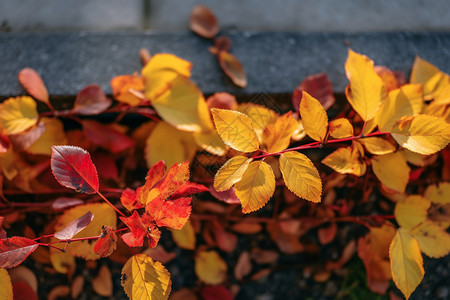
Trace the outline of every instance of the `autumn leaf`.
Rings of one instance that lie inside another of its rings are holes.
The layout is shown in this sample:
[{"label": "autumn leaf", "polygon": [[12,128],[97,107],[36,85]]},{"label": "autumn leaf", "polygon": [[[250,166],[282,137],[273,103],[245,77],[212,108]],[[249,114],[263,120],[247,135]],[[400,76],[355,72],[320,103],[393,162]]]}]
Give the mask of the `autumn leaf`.
[{"label": "autumn leaf", "polygon": [[360,139],[359,138],[357,142],[361,143],[366,149],[369,153],[377,155],[382,155],[391,153],[395,151],[396,150],[395,146],[385,139],[378,137],[370,137],[368,138]]},{"label": "autumn leaf", "polygon": [[30,68],[25,68],[20,71],[18,75],[18,79],[21,84],[30,95],[34,98],[46,104],[50,107],[52,106],[49,101],[49,97],[47,89],[41,77],[34,69]]},{"label": "autumn leaf", "polygon": [[372,168],[376,176],[381,182],[385,186],[400,193],[404,192],[409,180],[410,169],[405,160],[403,156],[400,152],[393,153],[384,155],[376,156],[371,159],[372,164]]},{"label": "autumn leaf", "polygon": [[51,206],[54,210],[59,211],[61,211],[65,209],[70,207],[79,205],[84,203],[84,201],[80,199],[75,198],[59,197],[53,202]]},{"label": "autumn leaf", "polygon": [[198,278],[205,283],[215,285],[219,284],[225,281],[227,269],[227,265],[223,259],[219,255],[215,250],[211,250],[209,251],[200,251],[196,253],[195,258],[195,272]]},{"label": "autumn leaf", "polygon": [[322,182],[319,174],[314,165],[308,157],[298,152],[287,152],[280,155],[280,167],[286,186],[294,193],[298,196],[307,200],[317,203],[321,201],[322,187]]},{"label": "autumn leaf", "polygon": [[112,275],[110,270],[106,265],[102,265],[99,270],[97,276],[92,279],[92,286],[95,292],[99,295],[105,297],[109,297],[113,296],[113,286]]},{"label": "autumn leaf", "polygon": [[130,212],[136,209],[144,208],[144,206],[140,203],[139,198],[136,192],[136,191],[133,190],[129,188],[126,188],[122,193],[120,199],[121,202],[124,207]]},{"label": "autumn leaf", "polygon": [[191,12],[190,19],[190,29],[194,32],[202,37],[211,39],[215,37],[219,31],[219,27],[218,22],[215,16],[211,10],[207,7],[203,5],[195,5]]},{"label": "autumn leaf", "polygon": [[54,237],[61,240],[66,240],[70,239],[74,236],[79,232],[88,226],[94,218],[94,216],[89,210],[89,212],[67,224],[64,228],[58,231],[54,234]]},{"label": "autumn leaf", "polygon": [[194,250],[195,249],[196,241],[196,237],[194,229],[191,222],[188,220],[182,229],[174,229],[170,228],[170,231],[172,235],[172,237],[174,241],[179,248],[190,250]]},{"label": "autumn leaf", "polygon": [[318,100],[314,98],[307,93],[303,92],[302,100],[301,100],[299,109],[303,124],[304,129],[307,135],[313,139],[317,141],[323,141],[326,135],[328,126],[328,118],[326,113],[324,109]]},{"label": "autumn leaf", "polygon": [[34,241],[24,237],[15,236],[10,238],[0,239],[0,268],[8,269],[16,266],[23,262],[34,250],[40,245]]},{"label": "autumn leaf", "polygon": [[45,118],[41,118],[41,121],[45,129],[45,130],[36,141],[27,148],[26,151],[33,154],[38,154],[51,155],[52,151],[51,146],[56,145],[65,145],[68,141],[64,129],[63,123],[59,119],[53,118],[47,118],[43,117]]},{"label": "autumn leaf", "polygon": [[352,174],[357,176],[361,176],[365,173],[366,169],[365,162],[361,159],[361,155],[359,151],[354,147],[343,147],[336,150],[323,159],[322,162],[324,164],[336,171],[342,174]]},{"label": "autumn leaf", "polygon": [[268,125],[264,130],[262,134],[262,141],[266,152],[273,153],[278,152],[284,150],[288,147],[290,143],[291,137],[297,129],[298,125],[296,120],[292,116],[292,112],[289,112],[284,115],[278,118],[275,122]]},{"label": "autumn leaf", "polygon": [[349,102],[353,108],[361,117],[364,121],[368,121],[376,116],[379,106],[386,96],[386,92],[382,79],[375,73],[373,61],[366,56],[356,53],[349,49],[348,56],[345,66],[346,75],[350,82],[350,84],[346,89],[346,95]]},{"label": "autumn leaf", "polygon": [[345,138],[350,137],[354,135],[353,127],[349,121],[345,118],[339,118],[331,121],[328,126],[329,126],[329,132],[332,137],[340,139],[341,138]]},{"label": "autumn leaf", "polygon": [[429,257],[436,258],[444,257],[450,253],[450,234],[443,228],[434,222],[429,220],[426,220],[419,225],[411,230],[412,234],[419,244],[420,250]]},{"label": "autumn leaf", "polygon": [[428,199],[433,203],[440,204],[450,204],[450,183],[446,182],[442,182],[438,184],[439,185],[433,184],[428,186],[426,190],[425,189],[424,197]]},{"label": "autumn leaf", "polygon": [[59,183],[66,187],[74,189],[79,192],[91,194],[97,192],[99,188],[99,183],[96,169],[90,157],[89,153],[81,148],[72,146],[52,146],[51,166],[53,174]]},{"label": "autumn leaf", "polygon": [[100,86],[96,85],[89,85],[79,91],[76,97],[74,105],[72,109],[73,113],[84,115],[96,115],[101,113],[105,111],[112,103],[110,99],[105,95]]},{"label": "autumn leaf", "polygon": [[121,285],[122,285],[128,297],[131,299],[150,300],[154,299],[159,300],[168,299],[171,289],[171,285],[170,274],[162,264],[153,260],[148,256],[144,254],[138,254],[131,257],[126,263],[122,269]]},{"label": "autumn leaf", "polygon": [[123,75],[114,77],[111,81],[111,84],[113,96],[117,101],[125,103],[131,106],[136,106],[141,103],[142,99],[137,96],[135,92],[142,92],[145,88],[144,82],[144,78],[141,76],[133,74],[134,75]]},{"label": "autumn leaf", "polygon": [[123,234],[122,237],[123,241],[130,247],[142,247],[144,238],[147,237],[149,245],[152,248],[156,246],[160,238],[161,234],[159,230],[156,226],[154,221],[152,217],[145,212],[141,218],[135,209],[130,217],[120,217],[120,218],[130,230],[131,232]]},{"label": "autumn leaf", "polygon": [[252,152],[258,150],[259,144],[258,138],[250,120],[247,116],[239,112],[235,111],[218,109],[211,109],[211,111],[218,134],[221,137],[225,144],[236,150],[243,152]]},{"label": "autumn leaf", "polygon": [[448,94],[449,82],[448,75],[442,72],[436,67],[429,62],[417,56],[414,62],[412,67],[411,76],[410,80],[411,84],[421,84],[423,87],[424,100],[439,99],[443,97],[448,98]]},{"label": "autumn leaf", "polygon": [[135,146],[134,140],[129,137],[125,134],[116,129],[113,125],[106,125],[94,120],[83,120],[81,123],[85,135],[93,144],[98,145],[109,151],[113,153],[117,153]]},{"label": "autumn leaf", "polygon": [[241,180],[244,173],[247,169],[252,159],[247,157],[238,155],[228,160],[219,170],[216,174],[214,178],[214,189],[217,191],[225,191],[229,189],[236,183]]},{"label": "autumn leaf", "polygon": [[424,273],[422,256],[420,250],[417,240],[413,237],[408,229],[403,228],[399,228],[391,243],[389,252],[391,267],[392,277],[396,285],[402,292],[404,296],[408,299],[412,293],[423,279]]},{"label": "autumn leaf", "polygon": [[376,73],[381,79],[382,80],[387,92],[389,93],[391,91],[399,88],[399,83],[395,73],[388,68],[384,66],[375,66],[374,69]]},{"label": "autumn leaf", "polygon": [[[61,274],[67,274],[72,275],[74,272],[76,268],[76,264],[74,256],[65,252],[61,252],[61,251],[54,248],[50,248],[50,260],[53,267],[55,271]],[[54,239],[49,240],[52,242],[56,242],[58,240]]]},{"label": "autumn leaf", "polygon": [[235,186],[236,194],[240,201],[242,206],[242,213],[250,213],[264,206],[272,196],[275,190],[275,179],[272,168],[266,163],[262,161],[256,161],[250,163],[242,178]]},{"label": "autumn leaf", "polygon": [[438,157],[437,153],[430,155],[425,155],[410,151],[411,150],[404,149],[402,152],[403,156],[404,156],[408,163],[413,164],[411,165],[422,167],[430,165],[434,163]]},{"label": "autumn leaf", "polygon": [[253,128],[257,135],[260,141],[262,139],[262,134],[264,129],[270,124],[276,121],[279,115],[274,111],[264,106],[252,103],[242,103],[237,106],[237,111],[242,113],[246,115],[251,121]]},{"label": "autumn leaf", "polygon": [[220,51],[218,54],[218,58],[220,66],[224,72],[231,80],[234,84],[244,89],[247,85],[247,79],[245,71],[242,65],[238,59],[233,55],[227,51]]},{"label": "autumn leaf", "polygon": [[38,120],[38,113],[36,107],[37,107],[36,103],[32,98],[27,96],[22,97],[10,98],[6,100],[0,104],[0,126],[9,134],[15,134],[20,133],[28,129],[36,124]]},{"label": "autumn leaf", "polygon": [[3,153],[7,152],[8,148],[9,148],[9,144],[13,144],[14,150],[24,150],[28,148],[38,140],[44,133],[46,129],[44,123],[41,121],[34,126],[23,132],[17,134],[11,135],[6,137],[5,145]]},{"label": "autumn leaf", "polygon": [[325,110],[329,108],[335,103],[335,99],[331,81],[326,73],[319,73],[307,76],[294,91],[292,97],[292,102],[295,109],[298,110],[303,95],[303,91],[307,92],[311,96],[319,101]]},{"label": "autumn leaf", "polygon": [[181,229],[185,224],[189,218],[191,211],[191,197],[184,197],[173,200],[168,200],[164,201],[159,198],[153,200],[146,204],[146,211],[155,221],[157,225],[161,227],[165,226],[176,229]]},{"label": "autumn leaf", "polygon": [[95,242],[94,247],[93,249],[95,253],[101,257],[106,257],[110,255],[114,252],[117,247],[117,235],[112,227],[108,226],[103,226],[101,235],[100,235],[99,239]]},{"label": "autumn leaf", "polygon": [[429,200],[419,195],[410,195],[404,200],[396,204],[394,212],[396,220],[401,227],[407,229],[412,230],[414,227],[423,222],[427,219],[428,210],[431,204]]},{"label": "autumn leaf", "polygon": [[409,150],[414,152],[426,155],[432,154],[445,148],[450,140],[450,125],[445,120],[433,116],[423,115],[419,115],[411,117],[404,117],[395,123],[395,124],[391,131],[391,134],[397,142],[400,145]]},{"label": "autumn leaf", "polygon": [[0,299],[9,300],[13,300],[13,289],[10,277],[7,270],[2,268],[0,268],[0,282],[3,282],[0,286]]},{"label": "autumn leaf", "polygon": [[238,105],[236,98],[234,95],[224,92],[220,92],[214,94],[206,99],[206,102],[209,108],[215,108],[232,110],[236,110]]},{"label": "autumn leaf", "polygon": [[224,143],[218,134],[216,130],[214,130],[208,133],[193,133],[193,136],[194,140],[199,147],[208,152],[215,155],[219,156],[223,156],[226,152],[228,148]]}]

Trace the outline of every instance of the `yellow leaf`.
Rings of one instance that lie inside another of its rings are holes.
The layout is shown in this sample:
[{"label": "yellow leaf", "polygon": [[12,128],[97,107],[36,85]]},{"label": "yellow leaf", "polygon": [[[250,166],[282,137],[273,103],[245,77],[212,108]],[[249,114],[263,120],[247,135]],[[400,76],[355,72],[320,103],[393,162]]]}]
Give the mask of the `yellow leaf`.
[{"label": "yellow leaf", "polygon": [[196,241],[196,237],[194,229],[191,222],[188,220],[184,226],[181,230],[178,230],[170,228],[168,229],[171,231],[172,237],[174,241],[177,245],[180,248],[189,250],[193,250],[195,249]]},{"label": "yellow leaf", "polygon": [[429,200],[433,203],[440,204],[450,204],[450,183],[446,182],[442,182],[438,184],[440,185],[429,185],[425,191],[424,196],[426,198]]},{"label": "yellow leaf", "polygon": [[208,251],[201,251],[195,254],[195,272],[198,278],[205,283],[215,285],[219,284],[225,281],[226,277],[227,269],[227,265],[223,259],[219,255],[216,251],[212,250]]},{"label": "yellow leaf", "polygon": [[319,174],[314,165],[308,157],[298,152],[287,152],[280,155],[280,167],[286,186],[294,193],[298,196],[307,200],[317,203],[321,201],[322,187],[322,182]]},{"label": "yellow leaf", "polygon": [[7,270],[2,268],[0,268],[0,283],[1,281],[0,288],[0,299],[9,300],[13,300],[13,292],[11,280]]},{"label": "yellow leaf", "polygon": [[32,98],[27,96],[22,97],[10,98],[6,100],[0,104],[0,126],[4,128],[7,134],[16,134],[24,131],[33,126],[37,123],[38,117],[38,113],[36,107],[36,102]]},{"label": "yellow leaf", "polygon": [[247,169],[252,159],[242,156],[235,156],[227,161],[219,170],[216,174],[214,178],[214,189],[217,191],[225,191],[229,189],[236,183],[241,180],[244,173]]},{"label": "yellow leaf", "polygon": [[383,102],[377,115],[377,123],[380,131],[386,132],[390,132],[394,124],[401,118],[405,116],[412,116],[420,113],[423,107],[422,90],[422,86],[419,84],[407,84],[398,89],[391,91],[385,101]]},{"label": "yellow leaf", "polygon": [[342,147],[330,154],[322,160],[322,163],[326,165],[339,173],[344,174],[352,174],[357,176],[361,176],[365,173],[366,169],[366,165],[364,161],[361,157],[360,152],[354,147]]},{"label": "yellow leaf", "polygon": [[378,137],[368,137],[370,138],[359,139],[357,142],[361,143],[366,149],[369,153],[377,155],[382,155],[391,153],[395,151],[396,147],[386,140],[382,138]]},{"label": "yellow leaf", "polygon": [[45,126],[45,130],[38,140],[34,143],[28,148],[27,147],[27,152],[34,154],[38,154],[51,155],[52,151],[50,146],[57,145],[67,145],[67,138],[65,134],[64,129],[62,122],[58,119],[52,118],[42,118],[41,120]]},{"label": "yellow leaf", "polygon": [[306,135],[306,131],[305,133],[303,126],[303,123],[301,119],[300,119],[298,120],[297,121],[297,127],[292,136],[291,137],[292,140],[295,141],[299,141],[303,139]]},{"label": "yellow leaf", "polygon": [[122,270],[121,283],[129,299],[150,300],[161,300],[168,299],[171,289],[171,285],[170,274],[167,270],[161,263],[154,261],[148,256],[144,254],[138,254],[133,256],[127,261]]},{"label": "yellow leaf", "polygon": [[429,220],[425,220],[424,222],[415,228],[411,232],[414,237],[415,237],[419,244],[421,251],[428,256],[434,258],[438,258],[443,257],[450,253],[450,234],[445,231],[442,227],[435,223]]},{"label": "yellow leaf", "polygon": [[242,205],[242,209],[243,213],[249,213],[262,207],[269,201],[275,190],[275,177],[272,168],[266,163],[262,161],[256,161],[250,163],[241,180],[235,184],[236,195],[239,199]]},{"label": "yellow leaf", "polygon": [[105,297],[109,297],[113,295],[113,286],[112,275],[110,270],[106,265],[102,265],[99,270],[97,276],[92,279],[91,283],[94,290],[98,295]]},{"label": "yellow leaf", "polygon": [[[89,212],[89,211],[94,214],[94,218],[90,224],[84,229],[75,235],[74,238],[79,238],[97,236],[101,234],[103,225],[116,229],[117,216],[115,210],[105,203],[93,203],[89,204],[81,205],[65,211],[63,215],[59,218],[57,223],[55,226],[55,232],[65,228],[67,224]],[[95,241],[87,241],[82,241],[71,243],[67,246],[66,251],[69,254],[87,259],[97,259],[101,257],[95,253],[93,249]]]},{"label": "yellow leaf", "polygon": [[410,231],[403,228],[399,228],[390,245],[390,257],[392,277],[396,285],[402,292],[408,300],[410,296],[422,280],[424,275],[423,260],[417,240],[412,236]]},{"label": "yellow leaf", "polygon": [[354,135],[353,127],[349,121],[345,118],[337,118],[339,119],[332,120],[329,124],[329,128],[330,136],[340,139],[341,138],[345,138],[350,137]]},{"label": "yellow leaf", "polygon": [[236,150],[243,152],[252,152],[258,150],[259,142],[251,121],[246,115],[236,111],[220,109],[211,109],[211,110],[216,128],[219,135],[225,144]]},{"label": "yellow leaf", "polygon": [[162,119],[169,123],[173,126],[180,130],[192,132],[210,132],[213,128],[208,107],[207,106],[203,95],[197,86],[187,78],[182,76],[178,76],[170,83],[170,87],[164,91],[161,95],[152,100],[152,105]]},{"label": "yellow leaf", "polygon": [[423,115],[419,115],[412,117],[404,117],[397,122],[391,130],[391,134],[398,143],[405,148],[411,151],[426,155],[432,154],[444,148],[450,142],[450,125],[444,120],[433,116]]},{"label": "yellow leaf", "polygon": [[427,155],[423,155],[415,152],[413,152],[407,149],[405,149],[401,152],[407,161],[409,163],[416,166],[421,166],[421,167],[429,165],[435,162],[438,157],[438,154]]},{"label": "yellow leaf", "polygon": [[[62,252],[53,248],[50,248],[50,260],[54,269],[59,273],[64,274],[69,274],[69,275],[73,274],[76,268],[75,256],[71,255],[72,254]],[[52,238],[50,242],[56,242],[57,240],[56,238]]]},{"label": "yellow leaf", "polygon": [[326,112],[318,100],[311,96],[307,93],[303,91],[299,109],[303,124],[304,129],[307,135],[313,139],[317,141],[323,141],[326,135],[328,126],[328,118]]},{"label": "yellow leaf", "polygon": [[381,182],[385,186],[390,189],[398,192],[403,193],[409,180],[409,175],[410,169],[405,160],[403,156],[400,152],[395,152],[397,153],[393,153],[379,156],[375,156],[371,159],[372,163],[372,168],[376,176]]},{"label": "yellow leaf", "polygon": [[396,204],[394,212],[396,220],[400,226],[407,229],[411,229],[420,223],[425,221],[427,218],[427,212],[431,204],[429,200],[419,195],[411,195],[403,201]]},{"label": "yellow leaf", "polygon": [[219,136],[216,130],[214,130],[208,133],[194,133],[193,136],[195,141],[199,147],[208,152],[215,155],[222,156],[225,154],[228,148],[227,147],[223,142]]},{"label": "yellow leaf", "polygon": [[147,163],[147,167],[151,167],[159,161],[164,160],[167,166],[171,166],[175,163],[180,163],[188,160],[192,160],[197,150],[197,146],[193,138],[191,133],[178,130],[169,124],[163,121],[159,121],[146,141],[145,154],[145,158]]},{"label": "yellow leaf", "polygon": [[448,75],[442,72],[428,61],[424,60],[417,56],[413,64],[412,68],[410,81],[412,84],[417,83],[423,85],[423,91],[424,99],[427,100],[443,97],[448,97],[448,93],[444,93],[447,91],[448,92]]},{"label": "yellow leaf", "polygon": [[1,169],[3,175],[9,180],[11,180],[18,174],[20,170],[17,162],[21,160],[20,156],[13,151],[12,147],[11,147],[4,153],[0,153],[0,171]]},{"label": "yellow leaf", "polygon": [[450,123],[450,100],[448,101],[440,101],[434,100],[428,105],[426,107],[423,113],[423,114],[435,116],[444,119],[448,123]]},{"label": "yellow leaf", "polygon": [[251,122],[256,133],[259,139],[261,140],[262,133],[266,126],[273,122],[277,119],[278,115],[272,110],[264,106],[252,103],[243,103],[238,105],[237,110],[238,111],[244,114],[250,118]]},{"label": "yellow leaf", "polygon": [[348,56],[345,66],[346,75],[350,82],[350,86],[346,88],[346,95],[349,102],[353,108],[361,117],[364,121],[368,121],[374,117],[375,117],[382,100],[386,97],[386,91],[381,78],[375,73],[373,61],[366,56],[356,53],[349,49]]},{"label": "yellow leaf", "polygon": [[292,113],[289,112],[284,115],[280,117],[273,123],[267,125],[263,132],[262,136],[262,140],[266,150],[266,152],[273,153],[281,151],[285,149],[289,146],[291,137],[298,128],[298,124],[296,120],[292,117]]}]

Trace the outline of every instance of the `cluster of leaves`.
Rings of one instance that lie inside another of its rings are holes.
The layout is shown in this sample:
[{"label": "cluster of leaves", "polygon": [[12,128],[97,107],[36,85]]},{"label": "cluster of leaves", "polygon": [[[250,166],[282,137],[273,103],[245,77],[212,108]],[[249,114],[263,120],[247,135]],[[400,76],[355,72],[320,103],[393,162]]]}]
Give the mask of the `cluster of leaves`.
[{"label": "cluster of leaves", "polygon": [[[265,223],[268,232],[282,252],[290,254],[309,250],[299,240],[309,229],[318,228],[319,243],[326,245],[336,237],[336,222],[355,222],[370,229],[367,235],[348,244],[339,260],[327,263],[325,272],[315,272],[316,280],[323,280],[346,263],[356,251],[366,267],[369,289],[385,294],[391,277],[407,299],[424,277],[422,253],[432,257],[442,257],[450,253],[449,216],[450,184],[427,185],[408,196],[407,183],[418,180],[439,159],[446,167],[441,177],[448,181],[450,126],[450,77],[422,59],[415,60],[409,84],[400,74],[374,64],[368,57],[349,50],[345,69],[349,82],[345,93],[350,106],[330,122],[326,110],[335,103],[331,83],[324,73],[309,77],[292,93],[294,110],[281,114],[267,107],[252,103],[238,103],[233,95],[218,92],[207,99],[190,79],[191,63],[171,54],[151,54],[141,49],[144,66],[140,74],[116,76],[111,82],[115,104],[95,85],[88,86],[79,92],[71,109],[55,110],[41,77],[33,69],[23,69],[18,79],[31,96],[11,98],[0,104],[0,210],[0,262],[0,298],[12,299],[12,285],[7,269],[16,267],[31,255],[35,260],[51,265],[59,273],[74,274],[76,256],[92,261],[106,256],[123,263],[122,285],[131,299],[167,299],[171,290],[170,274],[160,262],[167,262],[174,257],[158,245],[162,227],[168,227],[175,243],[181,248],[195,251],[195,273],[204,284],[198,293],[206,300],[220,294],[225,299],[231,299],[233,294],[223,285],[227,276],[227,265],[215,248],[231,253],[237,245],[237,236],[230,231],[249,235],[263,230],[260,223]],[[352,208],[358,200],[336,199],[332,188],[351,183],[363,182],[361,202],[365,202],[377,184],[385,196],[395,202],[394,215],[351,216]],[[26,206],[59,215],[36,237],[32,229],[24,236],[7,237],[6,231],[20,216]],[[278,258],[278,253],[256,248],[240,254],[233,274],[239,281],[251,273],[251,261],[263,264],[274,263]],[[191,28],[202,37],[213,38],[218,34],[217,20],[205,7],[196,7],[192,13]],[[86,199],[61,197],[45,203],[26,203],[10,201],[9,196],[16,193],[67,193],[60,185],[89,195]],[[218,38],[213,49],[225,71],[242,67],[229,52],[229,42]],[[264,208],[278,187],[284,191],[286,201],[282,211],[276,198],[272,218],[250,217],[244,215]],[[322,148],[328,146],[338,147],[318,164],[299,151]],[[119,123],[127,114],[138,114],[151,120],[133,130]],[[128,179],[144,159],[149,170],[143,184],[131,184]],[[200,201],[192,206],[192,194],[207,192],[220,202]],[[95,119],[98,114],[117,112],[115,122],[104,124]],[[227,73],[237,85],[246,86],[245,72]],[[68,294],[84,284],[75,278],[71,287],[55,292]],[[174,297],[196,297],[192,291],[181,290],[174,293]],[[112,284],[98,289],[102,295],[112,295]],[[102,268],[97,283],[110,275],[109,269]],[[65,131],[62,119],[79,125]],[[220,165],[216,174],[204,172],[210,165]],[[49,108],[39,113],[35,99],[43,103]],[[253,280],[271,271],[266,268],[252,275]],[[196,236],[201,232],[205,245],[197,246]],[[117,195],[115,204],[105,197],[106,193]],[[189,161],[200,161],[201,167],[189,166]],[[305,211],[308,217],[300,218]]]}]

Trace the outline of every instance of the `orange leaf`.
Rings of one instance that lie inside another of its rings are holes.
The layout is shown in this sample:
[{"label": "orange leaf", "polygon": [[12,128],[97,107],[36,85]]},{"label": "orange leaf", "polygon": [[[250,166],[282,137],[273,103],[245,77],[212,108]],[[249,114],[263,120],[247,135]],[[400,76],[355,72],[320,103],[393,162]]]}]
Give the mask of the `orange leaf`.
[{"label": "orange leaf", "polygon": [[146,205],[146,211],[155,221],[157,225],[161,227],[164,226],[170,227],[176,229],[182,229],[186,223],[190,215],[191,211],[191,198],[179,198],[175,200],[170,200],[164,201],[160,198],[158,198],[153,200]]},{"label": "orange leaf", "polygon": [[278,118],[275,122],[268,125],[264,130],[262,136],[263,143],[266,149],[266,152],[273,153],[281,151],[287,148],[290,143],[291,137],[297,129],[298,125],[296,120],[292,116],[292,112],[289,112],[284,115]]},{"label": "orange leaf", "polygon": [[360,152],[354,147],[342,147],[333,152],[323,159],[322,162],[324,164],[336,171],[342,174],[353,174],[357,176],[361,176],[365,173],[366,169],[366,163],[362,160]]},{"label": "orange leaf", "polygon": [[106,257],[112,254],[116,248],[117,246],[117,236],[113,228],[108,226],[104,226],[102,230],[102,234],[101,234],[99,239],[95,242],[94,247],[93,249],[96,254],[100,255],[100,257]]},{"label": "orange leaf", "polygon": [[375,66],[374,69],[377,74],[382,80],[385,86],[386,90],[387,93],[400,87],[397,79],[394,72],[392,71],[388,68],[384,66]]},{"label": "orange leaf", "polygon": [[245,71],[242,65],[237,58],[233,55],[226,51],[220,51],[218,55],[219,64],[227,76],[231,79],[233,83],[242,88],[245,88],[247,85],[247,80]]},{"label": "orange leaf", "polygon": [[149,244],[151,248],[155,247],[159,240],[161,235],[161,233],[157,227],[155,226],[154,221],[148,214],[144,213],[142,217],[140,217],[137,211],[133,211],[133,214],[129,217],[119,217],[127,226],[131,232],[123,234],[122,238],[125,243],[131,247],[141,247],[143,244],[144,237],[147,236]]},{"label": "orange leaf", "polygon": [[196,5],[192,10],[190,17],[190,29],[194,32],[202,37],[207,38],[214,38],[219,31],[219,26],[216,18],[212,11],[208,7],[201,5]]},{"label": "orange leaf", "polygon": [[122,75],[114,77],[111,81],[111,85],[114,98],[118,101],[129,104],[129,105],[134,106],[139,105],[142,99],[138,97],[131,91],[136,91],[140,92],[145,89],[144,82],[144,77],[137,75]]},{"label": "orange leaf", "polygon": [[50,105],[48,92],[46,87],[41,77],[34,69],[30,68],[25,68],[20,71],[18,75],[18,79],[21,84],[30,95],[34,98],[49,105]]},{"label": "orange leaf", "polygon": [[131,212],[132,211],[136,209],[139,209],[144,207],[140,202],[137,193],[133,190],[129,188],[126,188],[122,193],[120,200],[122,204],[125,208]]}]

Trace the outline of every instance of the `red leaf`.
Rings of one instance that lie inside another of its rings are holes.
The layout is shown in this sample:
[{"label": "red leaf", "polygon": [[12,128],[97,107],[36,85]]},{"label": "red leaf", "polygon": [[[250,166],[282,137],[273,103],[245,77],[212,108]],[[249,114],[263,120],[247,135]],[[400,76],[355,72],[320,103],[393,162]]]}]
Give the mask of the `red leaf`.
[{"label": "red leaf", "polygon": [[48,92],[44,83],[41,77],[34,69],[29,68],[25,68],[20,71],[18,75],[18,79],[21,84],[30,95],[36,99],[49,105],[49,97]]},{"label": "red leaf", "polygon": [[70,239],[83,229],[90,224],[94,217],[95,216],[91,212],[87,212],[87,213],[80,217],[70,222],[66,227],[59,231],[54,234],[54,237],[61,240],[66,240]]},{"label": "red leaf", "polygon": [[92,161],[88,152],[81,148],[73,146],[52,146],[51,167],[53,173],[58,182],[63,186],[74,189],[79,192],[90,194],[98,192],[99,187],[99,183],[96,169]]},{"label": "red leaf", "polygon": [[82,120],[83,131],[87,138],[95,144],[100,146],[112,152],[113,153],[117,153],[123,150],[133,147],[135,144],[134,140],[130,138],[113,127],[93,120]]},{"label": "red leaf", "polygon": [[88,85],[80,91],[77,95],[72,112],[84,115],[95,115],[100,113],[106,110],[111,104],[111,100],[105,95],[100,86],[96,85]]},{"label": "red leaf", "polygon": [[95,152],[92,158],[94,163],[98,168],[99,172],[99,177],[103,179],[111,179],[117,181],[118,179],[118,171],[115,160],[114,159],[111,155],[103,152]]},{"label": "red leaf", "polygon": [[79,205],[84,203],[82,200],[74,198],[60,197],[61,198],[57,198],[52,204],[52,208],[55,210],[63,210],[70,207]]},{"label": "red leaf", "polygon": [[24,237],[19,237],[15,236],[10,238],[0,239],[0,268],[10,268],[14,267],[18,265],[22,262],[38,247],[38,243],[34,241]]},{"label": "red leaf", "polygon": [[233,252],[235,250],[238,241],[237,236],[229,232],[225,231],[218,221],[214,220],[212,223],[213,227],[213,231],[216,243],[219,249],[229,253]]},{"label": "red leaf", "polygon": [[2,227],[2,225],[4,220],[4,216],[0,216],[0,239],[6,239],[7,237],[5,230]]},{"label": "red leaf", "polygon": [[157,226],[161,227],[164,226],[170,227],[176,229],[182,229],[187,221],[190,215],[191,211],[191,198],[179,198],[173,201],[169,200],[165,201],[160,198],[157,198],[148,203],[146,207],[146,211],[155,221]]},{"label": "red leaf", "polygon": [[221,51],[230,51],[232,46],[232,42],[231,41],[228,37],[224,36],[223,36],[216,38],[214,41],[214,46],[209,48],[210,53],[216,55]]},{"label": "red leaf", "polygon": [[233,294],[229,291],[223,286],[222,285],[218,285],[218,286],[204,286],[200,293],[202,297],[202,299],[207,300],[233,300],[234,298]]},{"label": "red leaf", "polygon": [[209,97],[206,101],[207,104],[210,109],[213,108],[225,109],[234,110],[237,108],[238,104],[234,95],[229,94],[229,93],[222,92],[220,93],[216,93]]},{"label": "red leaf", "polygon": [[292,97],[292,101],[293,105],[298,113],[300,103],[302,96],[302,92],[305,91],[312,96],[318,100],[326,110],[334,104],[335,100],[332,85],[326,73],[320,73],[311,75],[304,79],[300,85],[294,90]]},{"label": "red leaf", "polygon": [[124,207],[131,212],[132,211],[136,209],[139,209],[144,207],[139,201],[139,199],[136,192],[130,188],[126,188],[123,192],[120,199],[121,202]]},{"label": "red leaf", "polygon": [[219,200],[223,201],[228,204],[239,204],[241,203],[239,199],[237,198],[234,187],[233,187],[228,190],[219,192],[215,190],[213,185],[211,184],[209,189],[212,196],[213,196]]},{"label": "red leaf", "polygon": [[96,254],[100,255],[100,257],[106,257],[112,254],[113,253],[117,246],[117,236],[112,227],[107,226],[103,226],[102,233],[99,239],[95,242],[94,247],[93,249]]},{"label": "red leaf", "polygon": [[209,189],[203,185],[188,181],[181,185],[177,190],[171,197],[171,199],[175,199],[186,196],[198,193],[205,192],[209,191]]},{"label": "red leaf", "polygon": [[138,189],[138,196],[142,204],[146,204],[148,194],[151,189],[163,178],[166,171],[165,161],[159,161],[159,162],[152,166],[149,170],[147,174],[145,180],[146,180],[145,185]]},{"label": "red leaf", "polygon": [[4,134],[4,131],[2,130],[0,130],[0,153],[5,153],[7,152],[10,145],[10,141],[8,135]]},{"label": "red leaf", "polygon": [[201,5],[196,5],[192,10],[190,18],[190,29],[194,32],[202,37],[207,38],[214,38],[217,34],[219,30],[219,26],[216,18],[212,11],[208,7]]},{"label": "red leaf", "polygon": [[142,219],[137,212],[138,211],[133,211],[133,214],[129,217],[119,217],[127,226],[131,232],[121,236],[125,243],[131,247],[139,247],[143,245],[143,240],[146,235],[148,239],[150,248],[155,247],[159,240],[161,233],[154,223],[151,217],[144,213]]},{"label": "red leaf", "polygon": [[13,299],[16,300],[38,300],[38,297],[36,293],[30,285],[24,281],[18,281],[13,283]]},{"label": "red leaf", "polygon": [[220,66],[225,73],[232,81],[236,85],[244,89],[247,85],[247,80],[245,71],[242,65],[238,59],[234,56],[226,51],[219,51],[218,58]]}]

